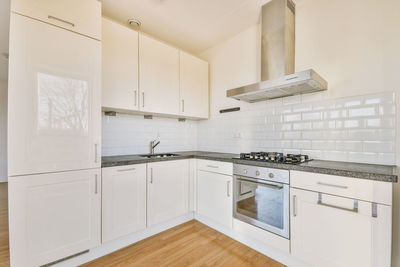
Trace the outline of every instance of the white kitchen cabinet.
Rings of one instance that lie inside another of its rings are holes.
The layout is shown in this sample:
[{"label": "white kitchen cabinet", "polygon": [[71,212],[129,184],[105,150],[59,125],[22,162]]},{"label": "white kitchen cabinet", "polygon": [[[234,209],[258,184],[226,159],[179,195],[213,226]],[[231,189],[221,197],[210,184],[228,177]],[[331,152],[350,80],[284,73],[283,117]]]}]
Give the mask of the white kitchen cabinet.
[{"label": "white kitchen cabinet", "polygon": [[139,36],[139,77],[140,101],[141,101],[140,110],[146,112],[175,115],[179,115],[179,50],[175,48],[153,39],[145,35],[141,34]]},{"label": "white kitchen cabinet", "polygon": [[178,160],[174,161],[166,161],[150,163],[147,164],[147,226],[152,226],[169,220],[185,214],[189,212],[189,160]]},{"label": "white kitchen cabinet", "polygon": [[373,217],[373,203],[365,201],[360,201],[348,198],[299,189],[291,188],[291,254],[315,267],[390,267],[391,245],[391,206],[376,204],[377,217]]},{"label": "white kitchen cabinet", "polygon": [[8,148],[9,176],[83,169],[100,167],[101,139],[101,42],[27,17],[12,13],[10,25],[9,91],[8,106],[9,121],[8,128]]},{"label": "white kitchen cabinet", "polygon": [[14,177],[9,179],[9,222],[11,267],[39,266],[55,261],[100,245],[101,203],[101,169],[86,170]]},{"label": "white kitchen cabinet", "polygon": [[208,62],[202,60],[180,50],[180,114],[187,117],[208,118],[209,112],[209,80]]},{"label": "white kitchen cabinet", "polygon": [[102,106],[107,109],[132,111],[137,111],[139,106],[138,75],[138,33],[135,31],[110,20],[104,17],[102,20]]},{"label": "white kitchen cabinet", "polygon": [[146,164],[138,164],[136,165],[124,166],[105,168],[102,169],[102,241],[103,243],[114,239],[146,228]]},{"label": "white kitchen cabinet", "polygon": [[11,0],[11,10],[16,13],[29,17],[73,31],[96,39],[101,40],[101,2],[97,0],[17,0]]},{"label": "white kitchen cabinet", "polygon": [[200,215],[205,217],[226,227],[232,228],[232,211],[233,207],[232,192],[232,176],[208,171],[198,170],[197,173],[197,213]]}]

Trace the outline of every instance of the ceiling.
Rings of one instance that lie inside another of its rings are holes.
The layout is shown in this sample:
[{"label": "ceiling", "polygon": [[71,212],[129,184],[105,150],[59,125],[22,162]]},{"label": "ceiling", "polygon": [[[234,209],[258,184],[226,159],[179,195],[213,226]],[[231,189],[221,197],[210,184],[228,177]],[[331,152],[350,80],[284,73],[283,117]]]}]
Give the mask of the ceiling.
[{"label": "ceiling", "polygon": [[134,18],[140,20],[142,24],[140,30],[155,37],[188,51],[194,53],[199,53],[236,34],[254,24],[258,22],[260,11],[260,6],[266,2],[266,0],[103,0],[103,15],[104,15],[126,25],[129,18]]},{"label": "ceiling", "polygon": [[8,61],[4,55],[4,53],[8,54],[9,24],[9,20],[10,0],[0,0],[0,80],[7,80],[8,78]]}]

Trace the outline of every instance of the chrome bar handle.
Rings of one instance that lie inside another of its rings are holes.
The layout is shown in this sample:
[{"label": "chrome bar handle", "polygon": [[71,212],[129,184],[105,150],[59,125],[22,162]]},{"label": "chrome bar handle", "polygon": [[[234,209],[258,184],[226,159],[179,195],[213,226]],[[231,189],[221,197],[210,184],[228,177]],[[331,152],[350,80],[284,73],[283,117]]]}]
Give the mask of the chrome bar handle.
[{"label": "chrome bar handle", "polygon": [[150,182],[152,185],[153,181],[153,168],[150,168]]},{"label": "chrome bar handle", "polygon": [[135,168],[131,168],[127,169],[120,169],[116,171],[121,172],[131,171],[135,170]]},{"label": "chrome bar handle", "polygon": [[220,168],[218,166],[212,165],[206,165],[206,167],[213,168]]},{"label": "chrome bar handle", "polygon": [[95,174],[95,194],[98,194],[98,176],[99,175]]},{"label": "chrome bar handle", "polygon": [[63,23],[70,25],[70,26],[75,27],[75,24],[71,22],[61,19],[51,15],[48,15],[48,19],[51,19],[56,20]]},{"label": "chrome bar handle", "polygon": [[137,90],[134,90],[135,98],[134,97],[135,101],[134,99],[135,105],[136,107],[138,105],[137,100]]},{"label": "chrome bar handle", "polygon": [[371,216],[374,218],[377,218],[378,216],[377,207],[378,209],[377,204],[378,203],[373,203],[375,202],[371,203],[371,214],[372,212]]},{"label": "chrome bar handle", "polygon": [[227,181],[227,197],[230,197],[230,181]]},{"label": "chrome bar handle", "polygon": [[346,189],[349,187],[347,186],[339,185],[327,183],[321,182],[317,182],[318,185],[333,187],[342,189]]},{"label": "chrome bar handle", "polygon": [[143,91],[142,93],[142,107],[146,106],[145,105],[145,95]]},{"label": "chrome bar handle", "polygon": [[317,204],[320,205],[333,208],[342,210],[347,211],[358,213],[358,200],[353,200],[353,207],[352,209],[338,206],[330,204],[323,203],[322,200],[322,193],[319,192],[318,195],[318,200]]},{"label": "chrome bar handle", "polygon": [[297,203],[297,196],[295,195],[292,196],[293,210],[293,217],[296,217],[297,215],[297,211],[296,207]]},{"label": "chrome bar handle", "polygon": [[184,109],[184,99],[182,99],[182,112],[186,111]]},{"label": "chrome bar handle", "polygon": [[95,143],[94,148],[95,152],[94,150],[95,158],[94,162],[97,163],[98,163],[98,145],[99,144]]}]

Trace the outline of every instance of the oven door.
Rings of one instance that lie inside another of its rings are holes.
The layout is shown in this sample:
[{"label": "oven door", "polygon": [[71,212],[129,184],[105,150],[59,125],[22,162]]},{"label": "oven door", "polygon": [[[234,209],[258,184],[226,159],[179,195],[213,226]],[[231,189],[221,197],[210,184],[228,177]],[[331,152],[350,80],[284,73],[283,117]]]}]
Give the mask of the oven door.
[{"label": "oven door", "polygon": [[285,184],[272,182],[263,180],[240,176],[234,176],[234,209],[233,211],[234,217],[240,220],[251,224],[286,238],[289,239],[289,185]]}]

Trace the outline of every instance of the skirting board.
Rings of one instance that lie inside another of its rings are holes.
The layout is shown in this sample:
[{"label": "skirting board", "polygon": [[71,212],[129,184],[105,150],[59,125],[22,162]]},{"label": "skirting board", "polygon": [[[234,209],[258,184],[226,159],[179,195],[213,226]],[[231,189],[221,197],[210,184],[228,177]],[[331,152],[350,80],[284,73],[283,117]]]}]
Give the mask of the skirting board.
[{"label": "skirting board", "polygon": [[52,265],[55,267],[66,267],[77,266],[91,261],[116,251],[164,231],[189,221],[195,219],[204,224],[257,251],[289,267],[309,267],[309,265],[303,263],[293,258],[290,254],[251,237],[244,233],[231,228],[226,227],[212,221],[200,215],[191,212],[189,213],[159,225],[148,228],[140,232],[131,234],[103,244],[98,247],[91,249],[89,252],[68,260]]},{"label": "skirting board", "polygon": [[87,253],[81,255],[77,257],[52,265],[55,267],[65,267],[78,266],[96,259],[111,253],[140,241],[149,237],[155,235],[171,228],[179,225],[194,219],[193,211],[182,216],[176,218],[172,220],[146,229],[137,233],[134,233],[100,245],[100,246],[92,249]]}]

